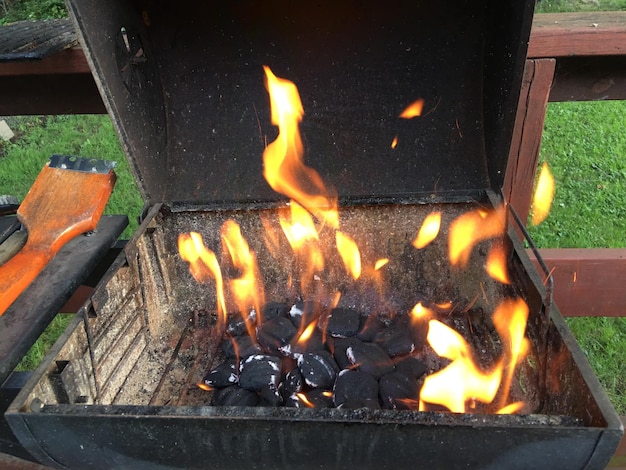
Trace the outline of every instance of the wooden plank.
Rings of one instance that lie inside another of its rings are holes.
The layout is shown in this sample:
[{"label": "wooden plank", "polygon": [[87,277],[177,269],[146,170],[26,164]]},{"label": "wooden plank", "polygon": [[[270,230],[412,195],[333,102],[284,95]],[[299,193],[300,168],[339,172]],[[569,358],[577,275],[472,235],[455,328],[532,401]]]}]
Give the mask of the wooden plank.
[{"label": "wooden plank", "polygon": [[527,56],[531,58],[581,56],[610,55],[619,55],[626,54],[626,11],[611,11],[613,12],[573,13],[548,13],[535,15],[532,28]]},{"label": "wooden plank", "polygon": [[33,61],[24,61],[0,63],[0,76],[20,76],[43,75],[68,74],[92,74],[87,61],[81,48],[75,47],[66,49],[41,60]]},{"label": "wooden plank", "polygon": [[626,100],[626,55],[620,56],[566,57],[557,59],[557,64],[554,81],[549,98],[550,102],[573,101],[609,100]]},{"label": "wooden plank", "polygon": [[524,222],[528,219],[534,179],[538,161],[546,109],[555,68],[555,59],[550,59],[527,60],[525,70],[514,130],[511,148],[505,177],[504,192],[506,198]]},{"label": "wooden plank", "polygon": [[[626,248],[593,248],[576,249],[561,248],[557,249],[540,249],[540,254],[551,271],[554,279],[554,301],[564,316],[626,316],[626,252]],[[536,266],[537,262],[530,249],[529,255]]]}]

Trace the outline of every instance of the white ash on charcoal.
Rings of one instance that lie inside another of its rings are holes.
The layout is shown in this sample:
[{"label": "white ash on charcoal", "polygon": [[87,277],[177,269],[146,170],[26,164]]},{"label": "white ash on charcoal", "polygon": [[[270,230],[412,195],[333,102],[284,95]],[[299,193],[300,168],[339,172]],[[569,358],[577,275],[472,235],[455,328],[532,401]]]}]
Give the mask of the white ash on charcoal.
[{"label": "white ash on charcoal", "polygon": [[[285,303],[273,302],[263,307],[259,322],[255,329],[256,341],[249,336],[245,323],[231,320],[227,323],[227,336],[221,344],[221,354],[225,359],[205,375],[204,383],[214,389],[212,404],[218,406],[260,406],[370,408],[406,409],[416,402],[426,368],[425,363],[413,355],[417,349],[423,348],[423,343],[418,343],[408,316],[389,317],[382,319],[375,316],[369,317],[353,309],[338,307],[325,311],[318,302],[299,302],[290,307]],[[302,342],[305,330],[309,336]]]}]

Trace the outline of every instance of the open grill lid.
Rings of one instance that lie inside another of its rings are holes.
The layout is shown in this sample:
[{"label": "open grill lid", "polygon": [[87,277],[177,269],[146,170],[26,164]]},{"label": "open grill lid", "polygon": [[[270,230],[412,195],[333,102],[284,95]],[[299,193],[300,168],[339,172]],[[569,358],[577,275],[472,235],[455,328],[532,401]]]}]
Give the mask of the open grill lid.
[{"label": "open grill lid", "polygon": [[[264,83],[263,65],[269,65],[277,76],[293,81],[298,87],[305,111],[302,127],[306,164],[316,169],[340,196],[360,200],[431,197],[435,195],[445,200],[472,197],[490,188],[498,192],[503,182],[524,65],[534,2],[483,0],[443,2],[392,0],[381,2],[355,0],[303,2],[245,0],[218,2],[135,0],[69,0],[69,6],[98,85],[147,203],[235,205],[281,199],[262,178],[262,153],[265,145],[275,139],[278,129],[270,123],[269,99]],[[404,108],[421,97],[424,101],[422,116],[408,120],[398,118]],[[396,135],[399,142],[394,150],[390,144]]]}]

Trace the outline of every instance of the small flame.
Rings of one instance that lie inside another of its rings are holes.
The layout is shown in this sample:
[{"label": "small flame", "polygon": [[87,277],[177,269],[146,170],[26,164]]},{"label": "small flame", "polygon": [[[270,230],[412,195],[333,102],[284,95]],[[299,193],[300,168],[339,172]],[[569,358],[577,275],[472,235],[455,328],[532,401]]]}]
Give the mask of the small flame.
[{"label": "small flame", "polygon": [[[264,292],[263,285],[260,281],[260,277],[255,254],[251,249],[241,233],[240,227],[234,220],[227,220],[223,225],[221,229],[221,237],[223,246],[226,252],[230,255],[233,265],[239,272],[240,276],[230,280],[229,285],[241,314],[244,319],[248,318],[250,309],[253,308],[259,316],[264,302]],[[255,337],[252,326],[246,321],[248,331],[253,338]],[[259,317],[258,322],[262,321]]]},{"label": "small flame", "polygon": [[302,120],[304,111],[296,85],[290,81],[275,76],[269,67],[264,66],[266,77],[266,85],[270,98],[272,124],[278,126],[279,132],[276,140],[268,145],[263,153],[264,171],[264,177],[272,189],[297,201],[320,220],[325,222],[334,228],[338,228],[339,220],[336,197],[330,197],[322,179],[316,171],[303,163],[304,150],[299,130],[299,124]]},{"label": "small flame", "polygon": [[493,314],[492,319],[495,327],[502,340],[504,347],[506,362],[506,375],[502,395],[502,405],[507,400],[515,368],[527,353],[530,347],[528,339],[524,336],[529,313],[529,309],[527,305],[523,300],[519,299],[506,299],[497,307]]},{"label": "small flame", "polygon": [[502,235],[505,233],[505,207],[500,205],[497,209],[489,210],[479,209],[465,213],[456,218],[450,225],[449,230],[449,252],[450,264],[465,267],[469,260],[473,247],[479,242]]},{"label": "small flame", "polygon": [[376,261],[374,266],[374,270],[377,271],[389,263],[389,259],[387,258],[381,258]]},{"label": "small flame", "polygon": [[419,320],[432,318],[433,312],[428,308],[423,306],[421,302],[418,302],[414,307],[411,312],[411,318],[413,322]]},{"label": "small flame", "polygon": [[426,377],[420,393],[420,410],[425,410],[425,402],[445,406],[453,412],[462,413],[466,411],[466,404],[470,399],[486,403],[491,403],[495,397],[499,387],[502,373],[501,367],[495,367],[492,372],[485,373],[478,369],[471,357],[470,348],[461,335],[437,320],[430,320],[427,338],[428,342],[438,355],[452,361],[447,367]]},{"label": "small flame", "polygon": [[361,274],[361,258],[359,249],[355,241],[348,235],[340,231],[336,231],[336,245],[343,262],[346,269],[355,280],[359,278]]},{"label": "small flame", "polygon": [[420,98],[411,104],[401,113],[399,117],[405,119],[411,119],[417,117],[421,115],[424,103],[424,100]]},{"label": "small flame", "polygon": [[197,232],[181,233],[178,238],[178,249],[182,259],[190,264],[190,271],[195,280],[200,283],[205,283],[210,279],[214,279],[216,283],[216,291],[218,318],[225,322],[226,318],[226,312],[224,287],[221,269],[214,252],[206,248],[201,235]]},{"label": "small flame", "polygon": [[315,407],[313,403],[308,399],[304,393],[296,393],[296,395],[301,402],[306,406],[310,408],[314,408]]},{"label": "small flame", "polygon": [[213,390],[213,388],[209,386],[204,383],[198,383],[197,386],[201,389],[205,391],[209,391]]},{"label": "small flame", "polygon": [[538,179],[532,203],[531,210],[532,214],[531,223],[534,225],[538,225],[546,219],[550,211],[555,191],[555,184],[553,176],[546,162],[544,162]]},{"label": "small flame", "polygon": [[508,275],[507,262],[507,254],[503,243],[495,243],[490,250],[486,262],[486,271],[492,278],[504,284],[510,284],[510,280]]},{"label": "small flame", "polygon": [[518,401],[505,406],[497,411],[496,414],[512,414],[517,413],[517,412],[522,410],[524,406],[524,402]]},{"label": "small flame", "polygon": [[304,345],[309,340],[313,333],[317,324],[317,321],[312,321],[304,330],[297,340],[297,344],[300,345]]},{"label": "small flame", "polygon": [[439,232],[441,223],[441,212],[436,211],[429,214],[425,219],[415,239],[412,243],[415,248],[422,249],[433,241],[437,236]]},{"label": "small flame", "polygon": [[398,136],[396,135],[393,139],[391,144],[391,148],[394,149],[395,149],[398,143]]}]

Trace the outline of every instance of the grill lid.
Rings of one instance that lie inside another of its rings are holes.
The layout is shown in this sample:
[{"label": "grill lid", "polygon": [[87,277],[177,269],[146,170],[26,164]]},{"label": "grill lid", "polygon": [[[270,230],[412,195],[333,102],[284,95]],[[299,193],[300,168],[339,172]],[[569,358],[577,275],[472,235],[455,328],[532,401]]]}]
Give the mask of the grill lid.
[{"label": "grill lid", "polygon": [[[498,192],[503,182],[531,24],[534,0],[504,2],[488,0],[443,2],[387,1],[256,2],[249,0],[226,2],[95,0],[69,0],[69,5],[97,82],[146,202],[177,204],[237,204],[281,199],[262,178],[262,153],[266,144],[274,140],[278,129],[270,123],[269,99],[264,84],[263,64],[270,66],[276,75],[296,83],[306,112],[301,127],[305,148],[305,163],[317,170],[342,198],[410,198],[436,195],[446,199],[473,197],[489,188]],[[404,108],[421,97],[424,101],[422,116],[408,120],[398,118]],[[394,150],[390,144],[396,135],[399,142]]]}]

